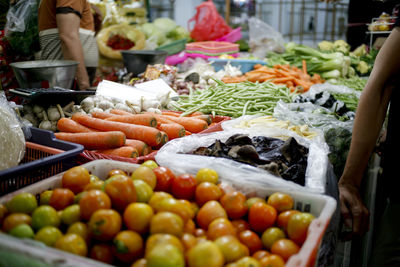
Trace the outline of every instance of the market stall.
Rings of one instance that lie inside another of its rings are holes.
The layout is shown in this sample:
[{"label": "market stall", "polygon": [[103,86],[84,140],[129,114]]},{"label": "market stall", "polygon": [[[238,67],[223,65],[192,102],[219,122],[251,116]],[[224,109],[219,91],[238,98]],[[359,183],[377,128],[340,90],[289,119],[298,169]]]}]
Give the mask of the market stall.
[{"label": "market stall", "polygon": [[[243,38],[241,28],[231,28],[210,1],[203,2],[197,7],[189,28],[178,25],[173,19],[161,17],[149,22],[146,15],[148,4],[136,0],[130,3],[93,1],[93,5],[103,13],[102,28],[96,35],[100,58],[93,87],[78,91],[75,75],[78,61],[50,61],[15,62],[10,65],[19,84],[0,94],[0,144],[4,152],[0,159],[0,264],[21,266],[28,263],[49,266],[210,266],[333,266],[341,226],[337,182],[343,171],[350,146],[355,115],[360,97],[373,66],[377,51],[366,45],[353,49],[343,40],[323,40],[311,46],[285,41],[282,35],[263,21],[254,17],[248,20],[249,38]],[[379,160],[371,164],[368,181],[376,179]],[[369,236],[363,248],[366,261],[371,240]]]}]

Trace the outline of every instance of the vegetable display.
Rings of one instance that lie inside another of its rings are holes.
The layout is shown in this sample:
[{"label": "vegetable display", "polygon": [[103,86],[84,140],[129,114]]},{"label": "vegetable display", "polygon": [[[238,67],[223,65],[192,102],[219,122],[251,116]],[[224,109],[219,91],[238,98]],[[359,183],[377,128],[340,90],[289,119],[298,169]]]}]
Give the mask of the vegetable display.
[{"label": "vegetable display", "polygon": [[285,102],[292,102],[293,95],[286,86],[278,85],[269,82],[259,83],[247,82],[230,84],[226,84],[221,81],[216,80],[216,84],[209,87],[207,89],[195,91],[187,96],[180,96],[180,99],[175,103],[171,103],[177,110],[184,111],[183,115],[190,114],[196,111],[200,111],[206,114],[221,115],[235,117],[258,114],[271,115],[275,106],[277,101],[281,100]]},{"label": "vegetable display", "polygon": [[246,135],[236,134],[227,139],[225,143],[218,140],[213,144],[208,147],[200,147],[191,153],[193,154],[206,156],[221,157],[235,160],[239,162],[248,164],[268,171],[286,180],[290,180],[303,186],[305,185],[305,173],[307,165],[308,148],[298,144],[296,140],[292,137],[285,141],[279,139],[260,136],[250,138]]},{"label": "vegetable display", "polygon": [[270,190],[269,196],[255,194],[247,195],[218,178],[218,173],[211,169],[201,168],[195,175],[189,174],[176,175],[169,169],[155,164],[153,170],[145,162],[131,173],[115,168],[96,177],[81,165],[70,169],[58,177],[60,186],[38,193],[39,199],[27,192],[18,194],[9,199],[7,203],[0,204],[2,231],[17,238],[28,238],[59,250],[117,266],[172,266],[181,267],[212,266],[216,267],[229,266],[262,266],[272,261],[282,266],[294,255],[298,253],[307,239],[307,232],[312,231],[310,225],[315,218],[312,213],[295,210],[295,198],[288,193]]},{"label": "vegetable display", "polygon": [[[269,81],[275,84],[287,86],[291,92],[304,92],[308,91],[313,84],[322,83],[324,82],[318,74],[315,74],[311,77],[307,72],[307,67],[305,61],[303,63],[302,70],[296,67],[292,67],[288,65],[275,65],[271,68],[264,66],[258,64],[254,66],[254,70],[246,73],[244,75],[247,80],[253,82],[262,82]],[[225,79],[224,82],[229,82],[229,80]]]}]

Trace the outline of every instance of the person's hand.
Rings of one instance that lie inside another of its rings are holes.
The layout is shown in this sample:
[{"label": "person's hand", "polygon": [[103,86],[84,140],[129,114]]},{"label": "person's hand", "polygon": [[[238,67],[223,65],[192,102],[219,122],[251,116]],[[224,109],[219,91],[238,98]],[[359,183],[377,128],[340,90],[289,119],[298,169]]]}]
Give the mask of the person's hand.
[{"label": "person's hand", "polygon": [[341,178],[338,185],[339,189],[340,207],[341,212],[344,222],[347,227],[352,228],[352,232],[348,235],[343,237],[343,239],[350,240],[354,235],[361,236],[365,234],[369,229],[369,211],[364,205],[360,196],[359,191],[357,187],[350,183],[343,182]]},{"label": "person's hand", "polygon": [[90,83],[87,81],[79,81],[78,79],[78,82],[79,90],[83,90],[83,91],[87,90],[90,86]]},{"label": "person's hand", "polygon": [[94,21],[95,31],[96,35],[100,30],[102,26],[103,16],[103,15],[99,8],[96,5],[92,4],[91,3],[91,7]]}]

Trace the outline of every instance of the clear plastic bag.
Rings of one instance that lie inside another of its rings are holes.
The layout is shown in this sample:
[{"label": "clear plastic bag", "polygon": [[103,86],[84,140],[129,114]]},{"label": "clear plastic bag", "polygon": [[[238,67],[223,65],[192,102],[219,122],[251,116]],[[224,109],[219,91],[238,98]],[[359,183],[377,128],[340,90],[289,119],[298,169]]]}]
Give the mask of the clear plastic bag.
[{"label": "clear plastic bag", "polygon": [[[309,191],[319,193],[324,193],[325,180],[328,161],[327,155],[328,149],[325,144],[311,141],[305,138],[302,138],[292,131],[276,128],[272,128],[267,131],[264,129],[251,128],[217,132],[209,134],[194,135],[173,140],[164,145],[159,151],[156,156],[156,160],[160,165],[170,167],[181,173],[195,173],[201,168],[210,168],[214,169],[220,174],[231,178],[236,184],[250,182],[259,183],[272,188],[286,188],[289,190],[294,190]],[[305,187],[290,181],[287,181],[274,175],[267,171],[245,164],[228,159],[186,154],[191,152],[199,147],[212,145],[217,139],[223,142],[236,133],[247,134],[251,137],[256,136],[265,136],[278,138],[287,137],[294,137],[299,144],[306,146],[309,150],[307,161],[307,167],[305,177]]]},{"label": "clear plastic bag", "polygon": [[255,56],[262,59],[265,58],[268,52],[272,52],[283,53],[284,51],[284,45],[285,43],[282,34],[273,29],[271,26],[260,20],[254,17],[251,17],[248,22],[249,28],[249,40],[250,52]]},{"label": "clear plastic bag", "polygon": [[12,48],[17,52],[25,56],[34,54],[34,52],[39,51],[40,47],[39,42],[38,17],[38,2],[35,0],[19,0],[16,4],[11,6],[7,13],[6,18],[7,22],[4,29],[6,37]]},{"label": "clear plastic bag", "polygon": [[354,120],[342,121],[338,120],[336,116],[331,114],[331,110],[322,107],[309,102],[303,103],[286,103],[279,101],[274,110],[274,117],[291,121],[292,123],[299,124],[304,124],[321,130],[324,134],[325,140],[329,147],[329,152],[328,157],[334,168],[334,171],[337,177],[340,177],[343,171],[347,156],[351,141],[353,124]]},{"label": "clear plastic bag", "polygon": [[0,92],[0,145],[2,152],[0,155],[0,170],[7,169],[18,165],[23,158],[25,153],[25,138],[21,123],[19,121],[15,112],[11,107],[5,96],[4,92]]}]

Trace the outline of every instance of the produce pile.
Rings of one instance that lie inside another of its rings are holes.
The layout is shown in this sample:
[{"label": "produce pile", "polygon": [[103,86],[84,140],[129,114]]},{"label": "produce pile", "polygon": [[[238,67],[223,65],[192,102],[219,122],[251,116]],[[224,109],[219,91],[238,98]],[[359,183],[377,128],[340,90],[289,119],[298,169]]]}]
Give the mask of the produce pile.
[{"label": "produce pile", "polygon": [[193,92],[187,96],[180,96],[180,100],[171,103],[176,109],[185,112],[182,114],[191,114],[192,112],[199,111],[206,114],[230,116],[231,117],[239,117],[243,115],[249,115],[260,114],[271,115],[278,100],[286,102],[292,102],[293,95],[286,86],[278,85],[269,82],[259,83],[246,82],[225,84],[224,82],[216,80],[216,84],[209,87],[203,90],[198,90]]},{"label": "produce pile", "polygon": [[180,117],[179,114],[172,112],[165,112],[161,114],[152,113],[134,114],[118,109],[111,109],[110,112],[92,111],[90,115],[82,113],[76,113],[70,118],[64,118],[58,121],[57,126],[60,132],[55,133],[56,138],[66,141],[82,144],[86,149],[95,151],[99,153],[129,158],[133,158],[149,154],[154,149],[158,149],[168,141],[177,138],[194,133],[198,133],[208,128],[212,120],[209,116],[197,113],[189,117]]},{"label": "produce pile", "polygon": [[368,53],[365,45],[363,45],[351,52],[348,44],[342,40],[338,40],[333,43],[326,41],[321,42],[318,49],[313,48],[291,42],[286,44],[286,50],[284,54],[270,53],[267,56],[267,65],[272,66],[279,64],[289,64],[301,68],[305,59],[308,72],[312,74],[315,73],[319,74],[322,78],[327,80],[341,78],[352,77],[358,74],[361,75],[368,75],[372,68],[377,52],[373,50]]},{"label": "produce pile", "polygon": [[298,144],[294,137],[284,141],[280,139],[261,136],[256,136],[251,138],[246,135],[236,134],[227,139],[225,143],[218,140],[213,144],[207,147],[200,147],[191,154],[206,156],[221,157],[234,160],[243,163],[251,165],[268,171],[275,175],[284,179],[289,180],[304,186],[305,184],[305,174],[307,166],[308,148]]},{"label": "produce pile", "polygon": [[101,179],[91,174],[82,166],[71,168],[60,177],[61,187],[39,192],[39,202],[32,193],[20,193],[0,206],[1,229],[6,233],[19,238],[33,239],[46,245],[60,250],[118,266],[174,266],[179,267],[216,266],[269,266],[273,264],[284,265],[292,255],[297,254],[306,239],[309,226],[315,217],[310,213],[294,210],[294,198],[287,193],[275,192],[268,196],[247,196],[224,182],[219,182],[218,174],[213,170],[205,168],[198,171],[196,175],[184,174],[177,176],[168,168],[158,166],[153,160],[144,163],[131,173],[127,173],[119,169],[114,169],[101,175]]},{"label": "produce pile", "polygon": [[287,86],[291,92],[304,92],[308,91],[310,87],[314,84],[322,83],[324,82],[318,74],[315,74],[311,76],[307,73],[307,69],[305,61],[303,61],[303,70],[296,67],[292,67],[289,65],[275,65],[271,68],[258,64],[254,66],[254,70],[248,72],[244,74],[244,77],[240,77],[232,78],[232,81],[228,78],[222,79],[225,83],[246,81],[247,80],[253,82],[264,82],[269,81],[275,84],[280,85]]}]

